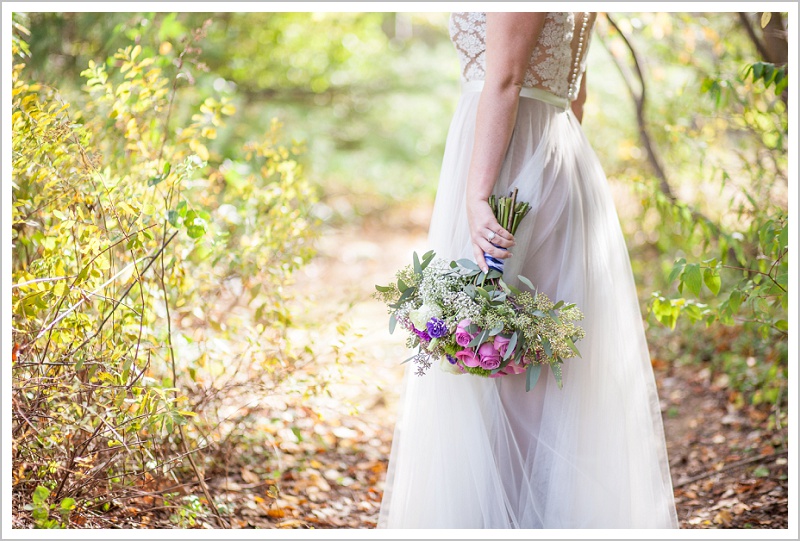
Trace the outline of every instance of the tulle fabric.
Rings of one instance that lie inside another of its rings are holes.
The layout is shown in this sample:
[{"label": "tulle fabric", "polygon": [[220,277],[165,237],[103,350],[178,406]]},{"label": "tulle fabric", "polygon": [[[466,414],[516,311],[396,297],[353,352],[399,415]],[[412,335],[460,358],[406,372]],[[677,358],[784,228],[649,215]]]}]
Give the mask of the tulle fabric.
[{"label": "tulle fabric", "polygon": [[[526,392],[524,375],[491,379],[446,373],[435,364],[425,376],[414,376],[412,366],[406,371],[378,526],[382,528],[673,528],[677,522],[658,399],[627,251],[603,170],[573,113],[538,100],[521,97],[516,125],[494,193],[501,196],[518,187],[518,199],[531,202],[532,208],[518,230],[512,259],[506,261],[505,280],[518,286],[517,275],[523,274],[552,299],[577,303],[584,313],[586,338],[577,344],[583,356],[565,361],[562,390],[546,369],[533,390]],[[444,259],[472,258],[464,198],[480,91],[463,92],[449,131],[428,243]]]}]

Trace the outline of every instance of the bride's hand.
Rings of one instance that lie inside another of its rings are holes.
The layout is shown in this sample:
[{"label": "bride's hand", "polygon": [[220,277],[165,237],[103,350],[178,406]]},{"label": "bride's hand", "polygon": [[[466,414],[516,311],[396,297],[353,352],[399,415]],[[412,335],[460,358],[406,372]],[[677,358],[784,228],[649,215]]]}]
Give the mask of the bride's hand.
[{"label": "bride's hand", "polygon": [[474,257],[476,262],[483,272],[488,272],[488,266],[485,259],[484,254],[490,255],[498,259],[503,259],[511,257],[511,252],[497,248],[499,247],[508,249],[515,245],[514,236],[499,224],[486,200],[467,200],[467,214]]}]

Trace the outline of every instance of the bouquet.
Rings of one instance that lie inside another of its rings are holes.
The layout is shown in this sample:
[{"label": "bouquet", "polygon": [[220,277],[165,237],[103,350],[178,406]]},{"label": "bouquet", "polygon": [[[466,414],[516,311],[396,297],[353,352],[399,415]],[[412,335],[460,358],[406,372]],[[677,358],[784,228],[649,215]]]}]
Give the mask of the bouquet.
[{"label": "bouquet", "polygon": [[[444,370],[457,374],[467,373],[492,378],[515,374],[526,374],[526,390],[530,390],[538,380],[543,365],[548,363],[559,387],[562,383],[561,365],[565,359],[580,355],[575,343],[584,337],[584,330],[575,323],[584,317],[576,306],[562,301],[554,302],[537,290],[527,278],[519,276],[519,281],[531,290],[526,292],[503,281],[502,270],[492,263],[486,274],[470,259],[446,262],[430,250],[420,258],[417,253],[413,253],[413,264],[398,270],[395,282],[385,286],[377,285],[375,296],[387,304],[390,312],[389,329],[391,333],[399,325],[408,332],[407,345],[418,352],[404,362],[413,361],[417,366],[417,375],[424,375],[436,359]],[[525,203],[517,204],[514,195],[495,201],[493,208],[508,209],[498,218],[505,218],[505,222],[498,220],[513,234],[520,220],[517,208],[526,213]]]}]

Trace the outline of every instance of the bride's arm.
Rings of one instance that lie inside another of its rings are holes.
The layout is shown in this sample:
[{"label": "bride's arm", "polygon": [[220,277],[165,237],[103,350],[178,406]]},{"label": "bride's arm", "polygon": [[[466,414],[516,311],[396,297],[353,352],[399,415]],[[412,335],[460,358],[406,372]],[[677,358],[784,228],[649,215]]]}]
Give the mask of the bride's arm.
[{"label": "bride's arm", "polygon": [[467,182],[466,205],[475,260],[484,272],[488,270],[483,253],[499,258],[509,257],[510,253],[496,248],[487,240],[490,230],[496,233],[493,243],[506,248],[513,246],[513,236],[500,226],[487,203],[503,163],[516,120],[520,89],[523,85],[532,52],[543,26],[546,13],[487,13],[486,32],[486,70],[485,83],[478,102],[475,136]]}]

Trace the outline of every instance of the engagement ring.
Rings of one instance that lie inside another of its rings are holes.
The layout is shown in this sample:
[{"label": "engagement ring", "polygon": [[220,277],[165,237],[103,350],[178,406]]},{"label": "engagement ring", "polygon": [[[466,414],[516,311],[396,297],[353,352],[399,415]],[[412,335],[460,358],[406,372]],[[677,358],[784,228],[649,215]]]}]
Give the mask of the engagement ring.
[{"label": "engagement ring", "polygon": [[496,236],[496,233],[493,231],[489,231],[489,233],[487,236],[487,240],[491,242]]}]

